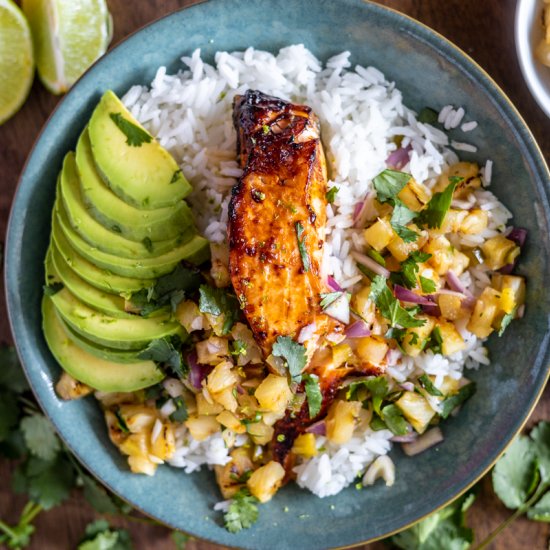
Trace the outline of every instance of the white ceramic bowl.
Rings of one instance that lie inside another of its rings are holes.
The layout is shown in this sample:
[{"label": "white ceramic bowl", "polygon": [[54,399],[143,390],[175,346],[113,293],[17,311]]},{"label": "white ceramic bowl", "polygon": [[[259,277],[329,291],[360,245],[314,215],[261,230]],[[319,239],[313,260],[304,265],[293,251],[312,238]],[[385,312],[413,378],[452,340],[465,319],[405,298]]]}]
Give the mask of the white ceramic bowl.
[{"label": "white ceramic bowl", "polygon": [[515,19],[515,36],[516,48],[522,72],[529,88],[536,101],[546,114],[550,118],[550,67],[546,67],[535,58],[534,53],[536,47],[542,38],[543,32],[541,21],[544,0],[518,0]]}]

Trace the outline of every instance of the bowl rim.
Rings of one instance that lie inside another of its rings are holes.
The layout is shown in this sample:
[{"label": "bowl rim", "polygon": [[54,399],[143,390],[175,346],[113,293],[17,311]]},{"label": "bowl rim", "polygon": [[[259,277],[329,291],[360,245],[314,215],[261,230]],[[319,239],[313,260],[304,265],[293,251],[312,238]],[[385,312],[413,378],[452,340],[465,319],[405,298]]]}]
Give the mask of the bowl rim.
[{"label": "bowl rim", "polygon": [[[121,39],[101,57],[94,62],[59,101],[46,119],[30,149],[21,171],[15,188],[6,230],[4,272],[3,274],[8,320],[17,354],[33,395],[46,416],[54,426],[57,434],[73,455],[88,471],[91,475],[110,491],[144,515],[169,528],[186,533],[197,539],[220,545],[218,541],[208,536],[198,536],[159,519],[117,491],[95,471],[64,437],[49,414],[37,390],[31,382],[31,376],[23,360],[23,352],[15,336],[15,315],[8,290],[11,256],[10,236],[14,231],[14,208],[22,181],[35,150],[51,120],[80,82],[93,68],[112,52],[143,31],[172,16],[204,4],[220,2],[222,0],[196,0],[193,4],[179,8],[145,23]],[[477,63],[472,57],[449,39],[426,24],[394,8],[380,4],[375,0],[359,0],[364,4],[381,11],[385,11],[405,20],[435,38],[454,53],[457,59],[461,58],[484,76],[489,86],[493,88],[519,121],[525,139],[531,145],[546,179],[546,191],[550,198],[550,168],[540,147],[529,126],[515,105],[501,87],[482,66]],[[483,478],[508,449],[527,424],[541,397],[550,379],[550,363],[547,363],[544,378],[538,391],[533,397],[531,406],[514,432],[508,436],[508,440],[499,453],[480,471],[476,477],[455,494],[430,511],[398,528],[382,535],[376,536],[348,545],[333,547],[337,550],[354,548],[390,537],[413,526],[433,514],[444,508],[464,494]],[[237,549],[241,547],[224,544],[225,547]],[[519,0],[518,9],[520,5],[525,0]]]},{"label": "bowl rim", "polygon": [[[528,23],[531,16],[531,10],[535,11],[539,9],[539,0],[518,0],[515,11],[514,32],[515,44],[518,60],[523,77],[531,94],[543,112],[550,118],[550,93],[545,92],[545,87],[539,74],[539,70],[534,60],[532,45],[530,44]],[[550,67],[547,69],[550,75]]]}]

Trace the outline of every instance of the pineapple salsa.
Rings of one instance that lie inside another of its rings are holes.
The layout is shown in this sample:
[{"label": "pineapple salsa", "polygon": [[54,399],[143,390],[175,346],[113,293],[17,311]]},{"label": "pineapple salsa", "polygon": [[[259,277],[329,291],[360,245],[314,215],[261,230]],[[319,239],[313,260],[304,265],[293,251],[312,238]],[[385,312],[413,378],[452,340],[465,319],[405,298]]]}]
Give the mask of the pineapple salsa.
[{"label": "pineapple salsa", "polygon": [[[520,228],[485,240],[479,248],[460,246],[461,236],[478,235],[487,228],[488,214],[481,208],[462,209],[458,206],[481,187],[477,164],[461,162],[450,167],[431,191],[405,173],[385,169],[374,181],[375,194],[370,219],[363,224],[364,253],[354,255],[365,278],[350,292],[339,289],[335,282],[333,292],[318,297],[324,309],[339,318],[348,317],[347,329],[319,359],[335,370],[353,371],[353,376],[343,377],[335,399],[320,416],[323,398],[316,375],[301,373],[314,352],[303,344],[308,336],[279,337],[266,361],[239,311],[242,305],[231,290],[226,246],[211,244],[212,258],[209,273],[181,264],[178,278],[171,275],[159,278],[153,291],[135,293],[126,300],[126,310],[147,315],[171,303],[175,318],[189,336],[185,339],[175,336],[154,340],[140,357],[153,360],[169,374],[161,383],[140,391],[125,393],[99,392],[95,394],[103,407],[111,440],[127,458],[132,472],[153,475],[159,463],[177,461],[178,448],[200,445],[216,436],[227,450],[227,460],[213,468],[226,506],[226,528],[235,531],[252,524],[257,515],[256,503],[268,502],[290,475],[273,456],[277,445],[288,445],[293,464],[298,468],[323,452],[326,445],[346,445],[359,430],[389,430],[408,454],[415,454],[442,440],[438,424],[475,393],[475,384],[463,377],[414,374],[401,384],[383,373],[402,358],[417,358],[423,351],[450,357],[466,348],[465,333],[484,339],[496,330],[501,336],[511,320],[522,315],[525,290],[524,278],[511,274],[526,235]],[[366,470],[362,484],[372,484],[380,476],[391,486],[395,473],[390,457],[380,455]],[[290,409],[299,421],[304,403],[308,412],[304,430],[288,444],[286,432],[276,424]],[[489,282],[476,297],[460,281],[468,268],[484,265]],[[87,391],[64,374],[57,390],[67,398]],[[364,367],[365,376],[356,375],[360,364]]]}]

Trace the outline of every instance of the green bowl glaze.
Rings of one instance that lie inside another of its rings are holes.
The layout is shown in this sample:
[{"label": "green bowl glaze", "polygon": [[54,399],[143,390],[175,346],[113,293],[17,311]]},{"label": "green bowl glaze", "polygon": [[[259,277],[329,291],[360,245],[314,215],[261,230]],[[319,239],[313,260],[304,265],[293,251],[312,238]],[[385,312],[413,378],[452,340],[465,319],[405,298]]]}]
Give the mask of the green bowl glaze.
[{"label": "green bowl glaze", "polygon": [[[278,0],[212,0],[169,15],[133,35],[92,67],[65,97],[44,128],[21,177],[10,218],[6,251],[6,284],[9,314],[17,346],[29,380],[40,402],[71,450],[103,483],[142,511],[169,525],[220,544],[249,548],[314,549],[352,545],[384,536],[424,517],[461,493],[487,471],[527,419],[541,393],[548,376],[550,295],[549,174],[541,153],[518,112],[485,72],[453,45],[429,29],[396,12],[359,0]],[[445,442],[414,458],[406,458],[398,448],[391,453],[397,464],[397,480],[391,489],[380,483],[367,490],[358,491],[351,487],[335,497],[320,499],[294,486],[285,487],[271,502],[261,508],[260,520],[252,529],[232,535],[223,528],[220,514],[211,509],[220,497],[211,471],[191,475],[163,466],[153,478],[130,474],[123,459],[109,442],[101,414],[93,399],[71,402],[61,402],[52,388],[60,372],[44,341],[41,329],[40,301],[43,281],[43,261],[48,241],[56,178],[66,151],[74,147],[79,134],[104,90],[110,88],[122,95],[132,84],[149,84],[160,64],[175,72],[181,65],[178,59],[199,47],[208,59],[218,50],[242,50],[249,46],[272,50],[301,41],[322,60],[342,50],[352,51],[352,62],[379,67],[403,91],[405,103],[417,110],[427,105],[438,109],[447,104],[461,105],[481,126],[467,137],[479,147],[480,155],[464,155],[482,162],[488,157],[495,161],[492,189],[514,213],[516,223],[529,229],[529,238],[518,270],[529,279],[525,319],[512,324],[504,338],[492,337],[489,344],[493,364],[467,375],[478,382],[478,391],[458,415],[443,424]]]}]

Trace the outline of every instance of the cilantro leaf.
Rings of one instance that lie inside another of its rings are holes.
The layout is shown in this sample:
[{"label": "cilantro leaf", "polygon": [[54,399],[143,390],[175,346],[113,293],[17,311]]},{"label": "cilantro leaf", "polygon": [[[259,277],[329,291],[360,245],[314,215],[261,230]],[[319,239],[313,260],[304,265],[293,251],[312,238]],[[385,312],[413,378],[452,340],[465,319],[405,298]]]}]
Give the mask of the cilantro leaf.
[{"label": "cilantro leaf", "polygon": [[542,481],[546,482],[550,482],[550,423],[541,421],[530,433],[530,437],[534,444],[540,470]]},{"label": "cilantro leaf", "polygon": [[141,351],[138,355],[138,359],[151,360],[156,363],[164,365],[170,368],[177,377],[184,378],[188,367],[184,364],[180,348],[181,343],[179,337],[165,338],[152,340],[145,350]]},{"label": "cilantro leaf", "polygon": [[457,184],[454,180],[450,183],[443,192],[435,193],[421,213],[421,221],[430,228],[440,228],[450,207],[454,191]]},{"label": "cilantro leaf", "polygon": [[172,531],[171,536],[172,539],[175,545],[177,550],[184,550],[186,547],[187,542],[192,538],[188,535],[180,531]]},{"label": "cilantro leaf", "polygon": [[286,361],[292,380],[296,382],[300,382],[302,378],[301,374],[307,363],[306,350],[304,346],[296,342],[291,338],[287,336],[279,336],[272,348],[272,355],[279,357],[283,357]]},{"label": "cilantro leaf", "polygon": [[319,377],[313,373],[305,376],[305,389],[308,405],[309,415],[310,419],[315,418],[319,413],[321,409],[323,398],[319,383]]},{"label": "cilantro leaf", "polygon": [[[408,224],[418,216],[417,212],[412,211],[399,200],[395,198],[395,204],[390,221],[392,227],[401,237],[406,242],[415,241],[419,235],[415,232],[410,230],[405,227]],[[399,232],[407,234],[408,232],[414,236],[410,240],[406,240]],[[397,228],[400,228],[398,232]]]},{"label": "cilantro leaf", "polygon": [[14,347],[8,346],[0,346],[0,386],[17,393],[21,393],[29,388],[28,384],[21,366],[19,362],[17,354]]},{"label": "cilantro leaf", "polygon": [[505,314],[501,321],[500,327],[499,329],[498,336],[501,337],[513,319],[515,318],[517,310],[517,306],[514,308],[511,313]]},{"label": "cilantro leaf", "polygon": [[224,315],[224,323],[222,329],[222,334],[228,334],[239,317],[240,308],[238,299],[233,294],[229,294],[224,290],[219,288],[215,288],[202,284],[200,288],[199,310],[204,313],[209,313],[215,316]]},{"label": "cilantro leaf", "polygon": [[441,403],[441,412],[440,414],[442,418],[446,419],[451,413],[455,408],[463,403],[473,395],[476,391],[476,382],[472,382],[462,387],[461,387],[457,393],[448,397],[443,401]]},{"label": "cilantro leaf", "polygon": [[133,546],[128,531],[121,529],[112,529],[106,520],[98,520],[86,526],[85,536],[77,548],[77,550],[132,550]]},{"label": "cilantro leaf", "polygon": [[114,514],[118,513],[120,511],[118,507],[107,491],[88,475],[82,473],[80,476],[82,483],[84,496],[90,505],[99,513]]},{"label": "cilantro leaf", "polygon": [[116,125],[127,138],[126,142],[128,146],[139,147],[144,143],[150,143],[153,139],[151,135],[142,128],[124,118],[121,113],[110,113],[110,117]]},{"label": "cilantro leaf", "polygon": [[430,294],[436,291],[436,287],[434,282],[432,279],[426,278],[422,276],[419,276],[420,285],[423,293]]},{"label": "cilantro leaf", "polygon": [[177,396],[173,400],[174,405],[175,403],[176,409],[169,417],[172,422],[183,423],[188,417],[188,413],[187,408],[185,402],[181,396]]},{"label": "cilantro leaf", "polygon": [[53,460],[61,448],[60,442],[51,423],[46,417],[41,414],[33,414],[23,418],[20,424],[20,428],[23,434],[27,447],[32,454],[46,461]]},{"label": "cilantro leaf", "polygon": [[420,384],[427,392],[429,394],[433,396],[440,397],[444,395],[438,388],[436,388],[427,374],[424,374],[418,378]]},{"label": "cilantro leaf", "polygon": [[295,229],[298,243],[298,247],[300,254],[302,262],[304,272],[308,272],[310,268],[310,261],[307,253],[306,244],[306,236],[303,235],[304,231],[304,228],[300,222],[295,222]]},{"label": "cilantro leaf", "polygon": [[326,199],[329,204],[330,204],[334,203],[335,197],[339,190],[336,186],[332,186],[326,193]]},{"label": "cilantro leaf", "polygon": [[403,286],[409,289],[415,288],[417,285],[417,275],[419,271],[419,264],[425,262],[431,258],[431,254],[417,251],[413,251],[407,258],[407,259],[400,263],[401,271],[395,282],[401,282]]},{"label": "cilantro leaf", "polygon": [[44,295],[48,297],[50,297],[56,294],[64,288],[64,284],[60,282],[56,282],[43,286]]},{"label": "cilantro leaf", "polygon": [[380,376],[373,378],[371,378],[365,381],[365,386],[369,391],[372,397],[373,408],[376,413],[382,416],[381,411],[381,405],[383,400],[387,395],[389,390],[387,380],[384,376]]},{"label": "cilantro leaf", "polygon": [[502,502],[510,509],[516,509],[526,502],[532,489],[533,485],[538,473],[536,451],[536,446],[527,436],[519,435],[503,456],[496,464],[493,470],[492,475],[493,487],[495,492]]},{"label": "cilantro leaf", "polygon": [[25,548],[30,545],[31,538],[35,531],[35,526],[31,524],[23,522],[20,522],[18,525],[9,527],[9,533],[0,535],[0,543],[5,543],[10,548],[16,549]]},{"label": "cilantro leaf", "polygon": [[389,539],[396,546],[404,550],[468,550],[474,538],[472,529],[465,526],[465,513],[471,505],[475,499],[475,495],[471,492],[460,497],[451,504],[429,516],[412,527],[397,534]]},{"label": "cilantro leaf", "polygon": [[435,354],[442,354],[442,344],[443,342],[441,333],[440,328],[436,326],[432,331],[428,340],[425,344],[424,347],[426,350],[429,349]]},{"label": "cilantro leaf", "polygon": [[396,435],[406,435],[408,432],[408,428],[407,423],[400,409],[394,404],[384,406],[380,411],[380,416],[389,430]]},{"label": "cilantro leaf", "polygon": [[393,296],[393,294],[387,285],[386,279],[381,276],[376,276],[373,281],[371,287],[371,291],[369,297],[374,302],[384,317],[390,321],[391,326],[399,326],[403,328],[416,327],[425,325],[425,320],[416,319],[413,314],[401,306],[398,299]]},{"label": "cilantro leaf", "polygon": [[410,175],[402,172],[386,169],[373,179],[373,183],[377,194],[377,198],[380,203],[388,202],[392,203],[411,178]]},{"label": "cilantro leaf", "polygon": [[228,510],[224,516],[225,526],[228,531],[235,534],[243,529],[249,528],[257,521],[259,513],[257,505],[258,500],[250,494],[247,489],[240,489],[233,497]]},{"label": "cilantro leaf", "polygon": [[418,239],[418,234],[414,231],[402,225],[393,223],[390,221],[392,227],[396,234],[406,243],[414,242]]},{"label": "cilantro leaf", "polygon": [[532,520],[546,522],[550,522],[550,492],[547,492],[534,506],[527,511],[528,518]]}]

